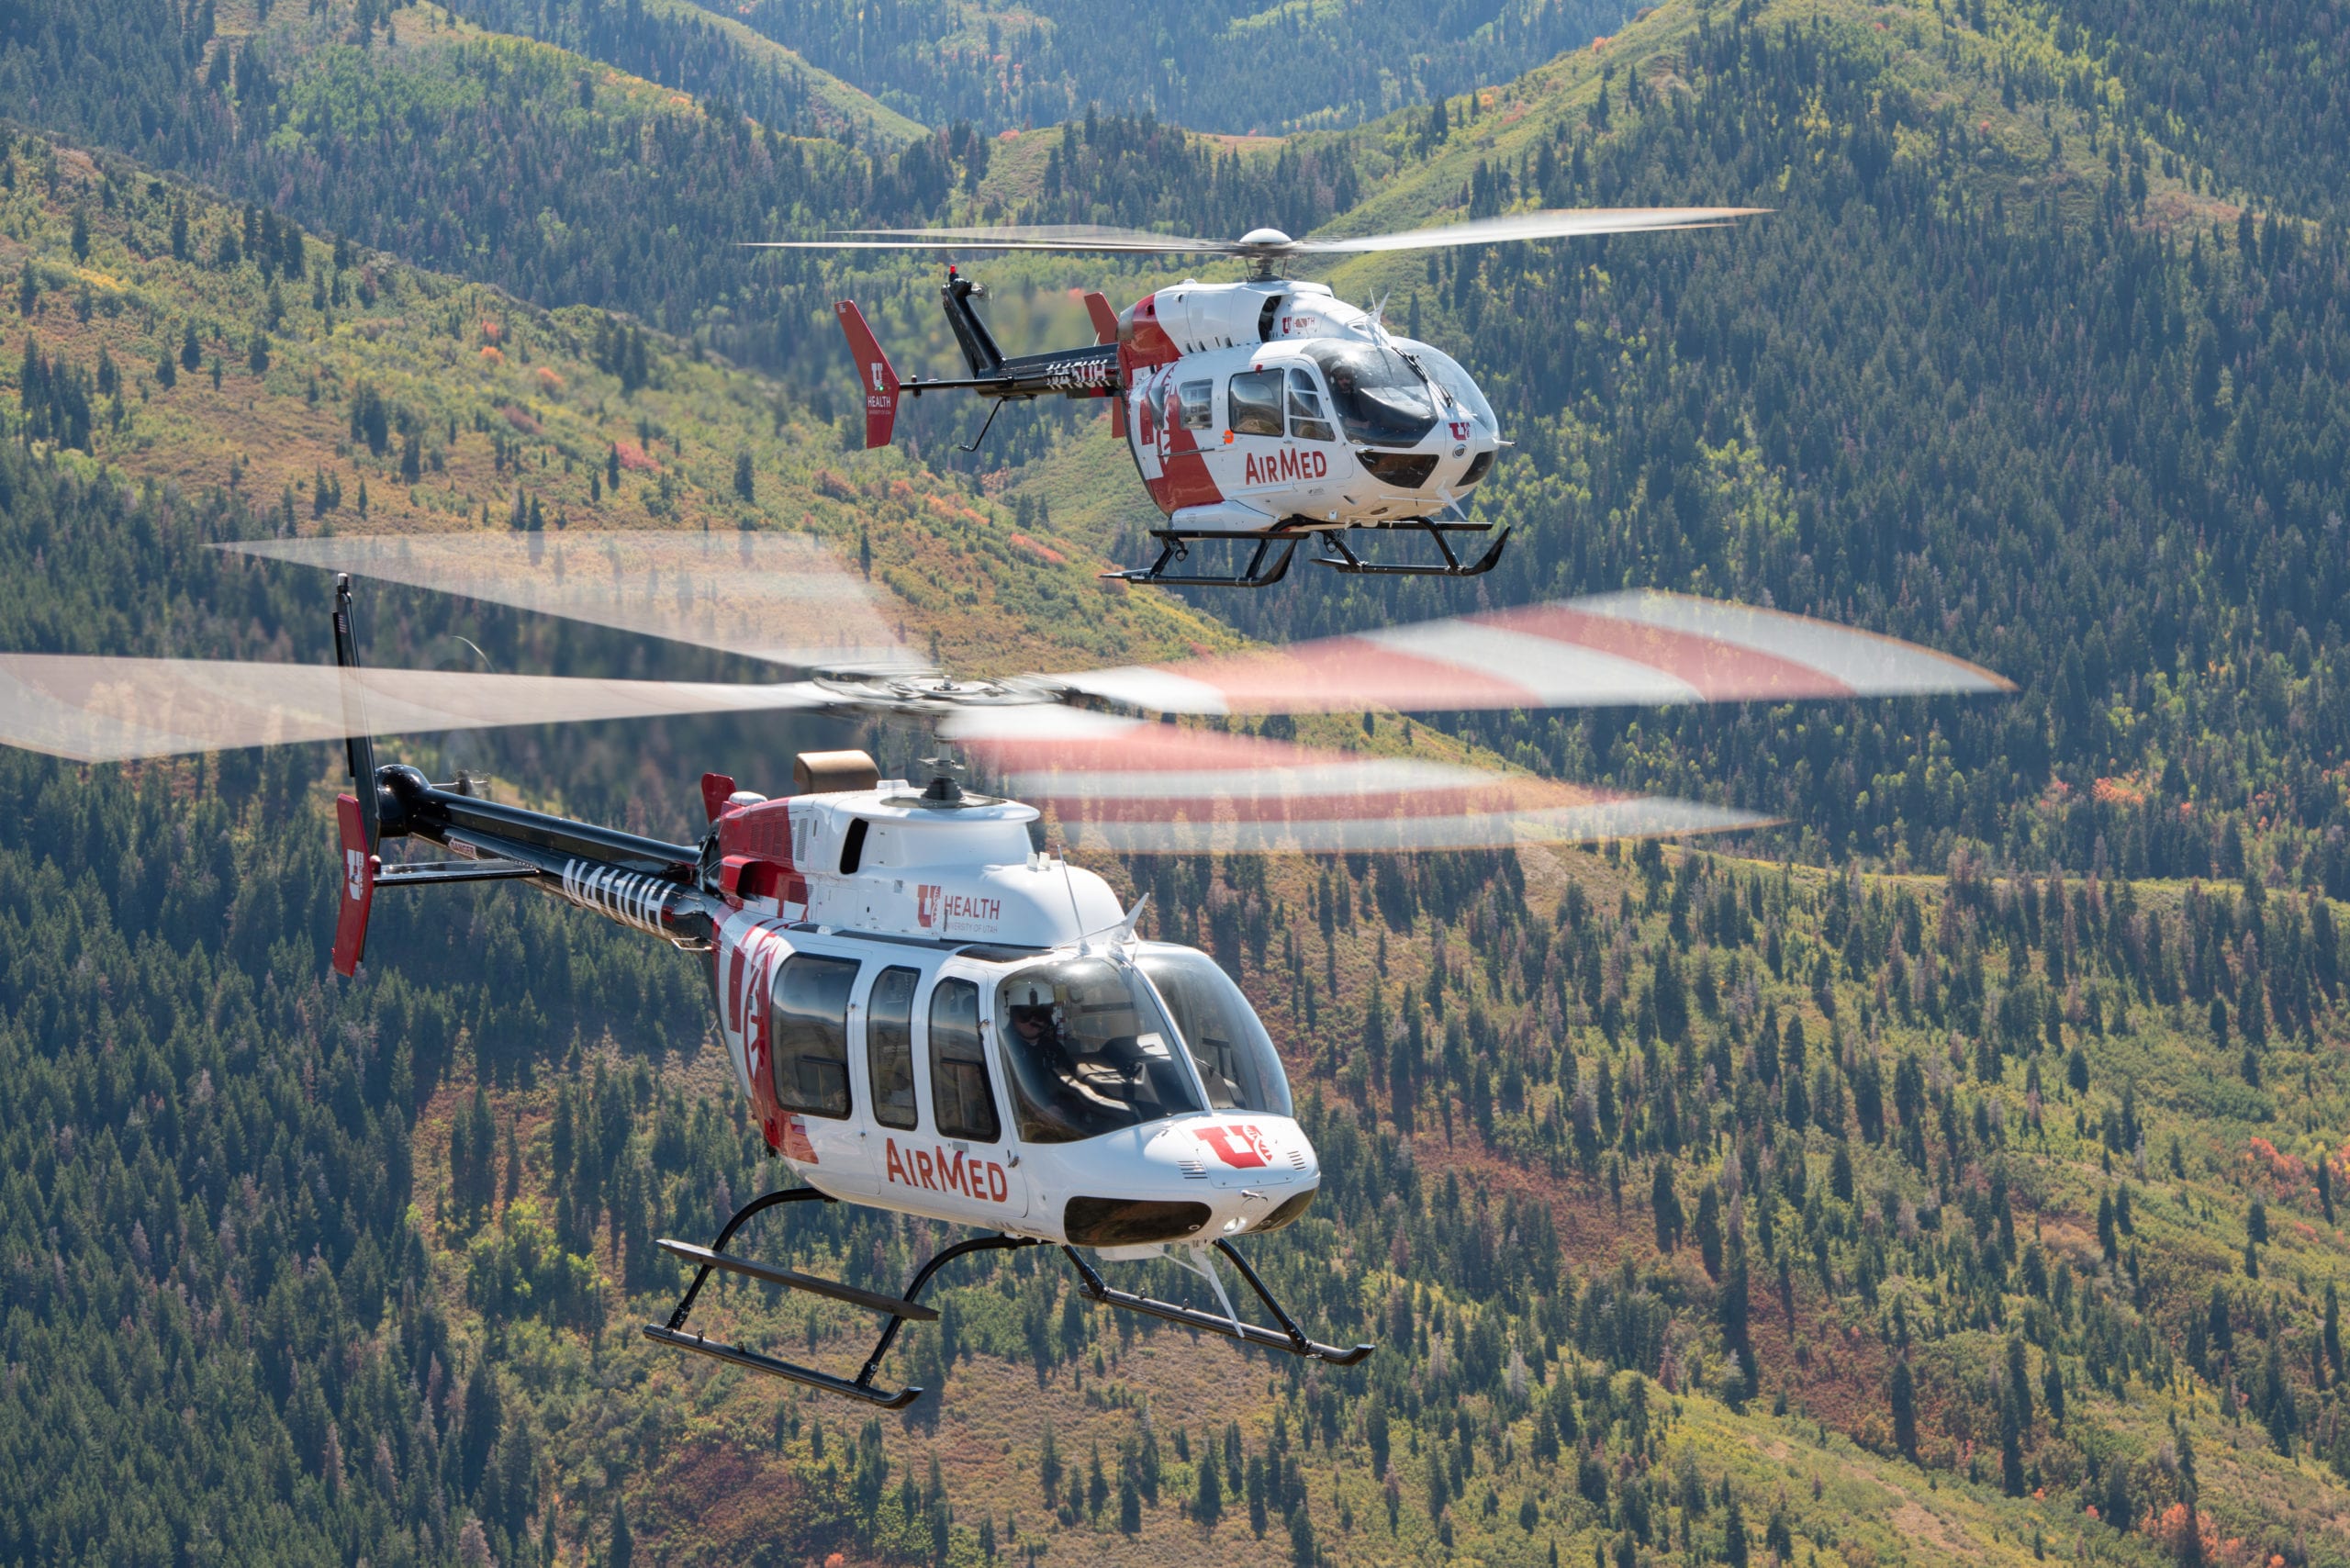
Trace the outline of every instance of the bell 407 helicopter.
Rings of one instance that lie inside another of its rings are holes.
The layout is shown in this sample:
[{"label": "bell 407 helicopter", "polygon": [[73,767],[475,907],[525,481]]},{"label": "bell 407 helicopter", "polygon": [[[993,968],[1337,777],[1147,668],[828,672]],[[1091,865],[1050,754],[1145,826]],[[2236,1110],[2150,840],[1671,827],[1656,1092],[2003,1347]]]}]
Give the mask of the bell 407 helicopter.
[{"label": "bell 407 helicopter", "polygon": [[[1059,1247],[1090,1300],[1274,1351],[1351,1365],[1372,1349],[1316,1342],[1281,1307],[1234,1243],[1279,1232],[1308,1210],[1322,1177],[1273,1044],[1236,981],[1200,950],[1146,939],[1102,878],[1038,846],[1047,822],[1069,846],[1116,853],[1421,850],[1721,830],[1763,820],[1718,806],[1611,794],[1534,778],[1163,721],[1184,716],[1766,700],[1999,691],[1998,677],[1919,647],[1790,615],[1668,594],[1623,592],[1163,666],[958,681],[897,646],[853,575],[811,540],[775,534],[574,534],[281,539],[223,547],[337,570],[332,666],[0,654],[0,742],[89,762],[341,739],[354,787],[338,800],[341,892],[333,967],[355,973],[379,892],[513,879],[689,954],[709,976],[720,1039],[767,1148],[798,1182],[752,1201],[707,1245],[660,1241],[696,1271],[674,1313],[643,1331],[657,1342],[887,1408],[921,1394],[876,1382],[901,1327],[936,1316],[919,1298],[943,1264],[979,1250]],[[669,714],[799,710],[924,726],[1006,781],[1003,796],[968,790],[945,767],[920,780],[885,778],[864,752],[801,754],[791,796],[773,800],[714,771],[700,778],[701,834],[674,844],[492,800],[467,776],[437,785],[413,767],[375,762],[371,735]],[[751,655],[811,672],[796,681],[725,684],[360,667],[349,577],[354,573]],[[741,1257],[727,1247],[753,1215],[799,1202],[853,1203],[975,1229],[890,1295]],[[866,1308],[887,1320],[862,1370],[842,1377],[688,1329],[697,1296],[718,1270]],[[1212,1287],[1214,1307],[1156,1299],[1109,1284],[1104,1265],[1161,1255],[1192,1268]],[[1216,1265],[1229,1264],[1271,1317],[1268,1327],[1236,1311]],[[385,846],[405,840],[435,857],[385,862]]]},{"label": "bell 407 helicopter", "polygon": [[[1278,265],[1302,258],[1722,226],[1756,209],[1704,207],[1536,212],[1400,233],[1301,241],[1267,228],[1225,242],[1106,228],[1048,226],[853,231],[829,240],[771,241],[767,248],[1061,252],[1240,257],[1251,275],[1235,283],[1184,282],[1158,290],[1118,314],[1099,292],[1086,296],[1097,344],[1006,359],[971,304],[984,290],[950,265],[940,296],[970,375],[960,379],[901,379],[853,300],[835,305],[864,388],[867,448],[890,443],[901,396],[966,389],[993,400],[989,427],[1005,401],[1048,396],[1112,398],[1114,421],[1166,525],[1153,532],[1161,552],[1151,566],[1105,574],[1130,581],[1177,586],[1265,587],[1281,579],[1302,538],[1318,539],[1321,563],[1343,573],[1471,577],[1491,570],[1506,543],[1506,531],[1472,561],[1456,554],[1449,535],[1489,532],[1462,510],[1505,444],[1494,412],[1469,373],[1437,347],[1388,332],[1379,315],[1338,299],[1326,285],[1275,276]],[[1418,531],[1433,542],[1437,559],[1412,564],[1371,562],[1348,539],[1388,530]],[[1218,575],[1176,569],[1202,542],[1239,546],[1248,553],[1238,571]]]}]

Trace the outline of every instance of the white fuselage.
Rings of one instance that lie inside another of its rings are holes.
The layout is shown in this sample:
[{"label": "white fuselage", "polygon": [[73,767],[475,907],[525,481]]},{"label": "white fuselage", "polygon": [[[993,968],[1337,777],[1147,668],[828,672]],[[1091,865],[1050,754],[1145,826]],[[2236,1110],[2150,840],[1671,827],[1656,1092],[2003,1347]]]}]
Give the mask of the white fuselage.
[{"label": "white fuselage", "polygon": [[1446,514],[1488,473],[1501,442],[1494,412],[1462,367],[1428,344],[1390,335],[1371,314],[1338,299],[1323,285],[1272,280],[1229,284],[1186,283],[1159,290],[1127,312],[1121,324],[1126,437],[1138,469],[1156,503],[1179,526],[1244,531],[1274,525],[1359,526]]},{"label": "white fuselage", "polygon": [[[733,909],[720,925],[712,957],[720,1025],[738,1082],[755,1108],[767,1143],[805,1182],[834,1196],[953,1223],[1096,1246],[1208,1241],[1295,1218],[1320,1178],[1314,1149],[1292,1117],[1277,1059],[1243,1070],[1252,1040],[1271,1052],[1245,1001],[1192,950],[1136,942],[1111,890],[1099,876],[1028,849],[1034,809],[1008,801],[932,807],[900,782],[869,790],[733,806],[719,821],[723,883]],[[1041,975],[1061,980],[1070,1047],[1046,1053],[1014,1028],[1005,988]],[[1081,1054],[1085,1043],[1104,1044],[1133,1070],[1124,1078]],[[1114,1014],[1094,1042],[1080,1039],[1092,1017]]]}]

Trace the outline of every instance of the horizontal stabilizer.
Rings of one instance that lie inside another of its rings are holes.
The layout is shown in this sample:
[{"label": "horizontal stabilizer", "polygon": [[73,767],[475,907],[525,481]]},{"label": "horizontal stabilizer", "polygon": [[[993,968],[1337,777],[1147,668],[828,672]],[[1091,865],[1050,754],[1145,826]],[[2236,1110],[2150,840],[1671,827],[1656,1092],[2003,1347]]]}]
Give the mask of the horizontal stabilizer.
[{"label": "horizontal stabilizer", "polygon": [[508,860],[470,861],[458,860],[435,862],[410,862],[380,868],[375,878],[377,887],[433,885],[521,879],[540,875],[537,868],[520,862]]}]

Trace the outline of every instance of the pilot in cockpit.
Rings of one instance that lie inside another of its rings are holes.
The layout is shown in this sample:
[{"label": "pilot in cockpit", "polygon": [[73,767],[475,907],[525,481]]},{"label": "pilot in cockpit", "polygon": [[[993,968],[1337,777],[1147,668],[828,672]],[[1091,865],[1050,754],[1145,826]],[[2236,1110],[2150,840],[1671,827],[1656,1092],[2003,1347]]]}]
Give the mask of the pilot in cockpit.
[{"label": "pilot in cockpit", "polygon": [[1011,993],[1009,1014],[1016,1039],[1056,1083],[1058,1091],[1093,1106],[1106,1103],[1124,1109],[1133,1102],[1135,1080],[1144,1056],[1128,1036],[1089,1040],[1080,1035],[1074,1047],[1060,1025],[1059,1009],[1050,985],[1032,979],[1016,983]]}]

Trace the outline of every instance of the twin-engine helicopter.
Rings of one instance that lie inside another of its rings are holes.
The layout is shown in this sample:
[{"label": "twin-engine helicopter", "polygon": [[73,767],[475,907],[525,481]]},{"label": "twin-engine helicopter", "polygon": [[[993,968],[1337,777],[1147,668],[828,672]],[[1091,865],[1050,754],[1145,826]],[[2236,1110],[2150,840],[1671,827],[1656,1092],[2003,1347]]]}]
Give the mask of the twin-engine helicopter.
[{"label": "twin-engine helicopter", "polygon": [[[1272,1040],[1234,980],[1200,950],[1146,938],[1102,878],[1043,847],[1047,823],[1071,846],[1121,853],[1420,850],[1720,830],[1762,820],[1714,805],[1626,797],[1446,762],[1296,744],[1174,717],[1761,700],[2004,690],[1998,677],[1917,646],[1773,611],[1660,593],[1614,594],[1168,665],[968,682],[933,670],[892,642],[857,580],[808,538],[642,533],[310,538],[224,547],[337,570],[332,666],[0,654],[0,742],[93,763],[339,738],[355,787],[338,800],[341,890],[333,968],[356,972],[378,892],[453,883],[517,880],[694,956],[709,974],[721,1039],[767,1147],[799,1182],[746,1204],[707,1247],[663,1238],[696,1272],[654,1341],[889,1409],[922,1394],[876,1381],[901,1327],[936,1316],[920,1299],[941,1266],[979,1250],[1059,1247],[1090,1300],[1278,1352],[1351,1365],[1373,1349],[1317,1342],[1281,1306],[1234,1243],[1279,1231],[1308,1210],[1322,1177]],[[928,726],[1009,784],[1004,796],[977,793],[943,767],[923,779],[886,778],[862,751],[800,755],[790,797],[772,800],[716,771],[701,777],[702,833],[675,844],[489,800],[472,778],[436,785],[414,767],[375,761],[371,735],[653,715],[797,709]],[[349,574],[400,582],[801,666],[806,679],[739,685],[360,667]],[[772,1206],[806,1202],[855,1203],[978,1230],[929,1260],[894,1296],[731,1254],[740,1226]],[[886,1319],[869,1358],[851,1377],[796,1364],[687,1327],[697,1297],[715,1270],[862,1307]],[[1161,1255],[1197,1271],[1213,1289],[1212,1310],[1113,1287],[1104,1265]],[[1231,1265],[1272,1321],[1244,1318],[1226,1291],[1217,1261]],[[386,842],[431,846],[434,857],[385,862]]]},{"label": "twin-engine helicopter", "polygon": [[[1100,292],[1086,295],[1097,344],[1007,359],[972,306],[984,289],[950,264],[940,296],[969,374],[965,379],[901,379],[853,300],[835,305],[864,391],[867,448],[890,444],[901,396],[964,389],[993,400],[980,442],[1004,402],[1046,396],[1111,398],[1115,423],[1167,527],[1152,531],[1161,551],[1152,566],[1104,574],[1130,581],[1174,586],[1266,587],[1284,577],[1300,540],[1317,540],[1321,564],[1348,574],[1472,577],[1491,570],[1506,544],[1506,530],[1473,560],[1456,554],[1449,537],[1490,532],[1463,508],[1505,443],[1490,403],[1460,364],[1433,345],[1389,333],[1380,315],[1338,299],[1326,285],[1275,276],[1277,266],[1301,258],[1721,226],[1758,209],[1698,207],[1543,211],[1391,234],[1300,241],[1270,227],[1225,241],[1124,230],[1063,226],[856,230],[829,240],[771,241],[767,248],[1100,252],[1149,256],[1205,255],[1243,259],[1249,276],[1235,283],[1180,282],[1115,313]],[[1409,564],[1372,561],[1348,541],[1395,529],[1420,532],[1434,543],[1435,558]],[[1228,574],[1178,569],[1201,542],[1241,547],[1246,562]]]}]

